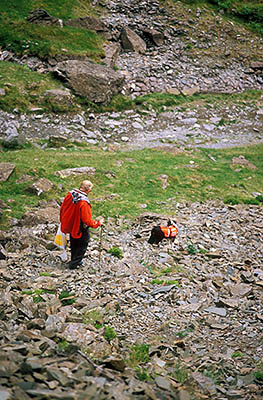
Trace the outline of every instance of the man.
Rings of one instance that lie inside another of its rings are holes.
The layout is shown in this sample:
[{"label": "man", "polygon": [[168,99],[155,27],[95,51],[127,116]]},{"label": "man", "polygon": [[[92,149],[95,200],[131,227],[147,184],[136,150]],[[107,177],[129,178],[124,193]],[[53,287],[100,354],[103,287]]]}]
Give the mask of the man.
[{"label": "man", "polygon": [[76,269],[82,265],[82,260],[85,254],[88,244],[90,238],[89,227],[96,228],[104,223],[104,218],[102,217],[97,220],[92,220],[91,206],[88,197],[88,193],[92,190],[93,186],[92,182],[85,180],[80,184],[80,189],[74,189],[67,193],[62,203],[60,210],[61,231],[66,234],[70,233],[71,260],[68,267],[71,269]]}]

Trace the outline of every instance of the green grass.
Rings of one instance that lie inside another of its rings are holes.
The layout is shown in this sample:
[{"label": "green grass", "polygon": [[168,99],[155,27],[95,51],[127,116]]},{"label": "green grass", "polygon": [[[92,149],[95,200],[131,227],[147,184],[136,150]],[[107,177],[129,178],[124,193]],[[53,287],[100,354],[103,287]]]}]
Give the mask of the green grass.
[{"label": "green grass", "polygon": [[54,26],[42,26],[28,22],[26,19],[32,9],[39,8],[44,8],[50,15],[62,19],[64,23],[67,19],[85,15],[91,10],[89,1],[84,2],[80,1],[72,2],[68,0],[60,0],[55,2],[50,0],[30,0],[26,1],[14,0],[10,0],[10,5],[7,6],[7,1],[0,3],[0,44],[2,47],[12,51],[20,55],[28,54],[45,58],[61,54],[85,55],[98,62],[104,54],[102,47],[103,39],[93,31],[91,31],[64,26],[62,28]]},{"label": "green grass", "polygon": [[57,89],[61,88],[61,84],[59,82],[52,78],[51,74],[44,75],[36,72],[31,71],[28,67],[6,62],[0,62],[0,88],[5,89],[5,96],[0,96],[0,108],[6,111],[12,111],[16,108],[19,112],[25,112],[35,107],[43,107],[43,111],[52,111],[51,105],[47,104],[43,96],[46,90],[53,89]]},{"label": "green grass", "polygon": [[[78,187],[82,178],[74,176],[64,179],[54,174],[58,170],[75,167],[91,166],[96,168],[96,175],[91,178],[96,184],[90,196],[93,207],[93,215],[101,215],[115,217],[122,215],[133,218],[142,213],[141,204],[147,204],[147,211],[176,215],[176,203],[183,201],[205,201],[209,199],[221,199],[227,203],[241,203],[262,204],[261,200],[253,197],[252,192],[262,192],[263,172],[263,145],[219,150],[206,149],[176,154],[154,149],[126,152],[107,152],[94,147],[70,148],[66,150],[52,149],[40,150],[33,147],[25,149],[12,151],[3,151],[0,155],[0,162],[12,162],[17,167],[7,181],[0,184],[1,198],[10,207],[11,211],[5,211],[1,226],[6,226],[10,217],[20,218],[25,212],[38,205],[40,199],[46,200],[53,199],[59,201],[72,187]],[[44,177],[53,182],[54,186],[52,190],[39,197],[26,192],[31,183],[16,183],[19,178],[26,174],[33,176],[36,180]],[[247,167],[233,168],[231,161],[233,157],[237,157],[241,154],[258,168],[250,171]],[[167,175],[169,184],[166,190],[162,189],[159,178],[161,173]],[[200,167],[193,169],[185,167],[192,160]],[[116,177],[111,179],[104,173],[109,170],[113,171]],[[123,160],[123,164],[120,168],[115,163],[119,160]],[[109,194],[118,194],[110,199],[106,199]],[[213,156],[217,161],[213,162],[208,156]],[[62,184],[64,189],[60,190],[58,184]]]},{"label": "green grass", "polygon": [[117,335],[113,328],[107,325],[105,325],[104,333],[104,337],[110,344],[111,340],[116,339]]},{"label": "green grass", "polygon": [[107,253],[108,253],[120,259],[123,258],[123,254],[122,250],[118,247],[114,247],[110,248],[108,251],[107,249]]},{"label": "green grass", "polygon": [[130,366],[135,367],[142,363],[146,363],[150,360],[149,353],[150,346],[147,344],[137,344],[133,346],[132,346],[130,350],[129,362],[128,362]]}]

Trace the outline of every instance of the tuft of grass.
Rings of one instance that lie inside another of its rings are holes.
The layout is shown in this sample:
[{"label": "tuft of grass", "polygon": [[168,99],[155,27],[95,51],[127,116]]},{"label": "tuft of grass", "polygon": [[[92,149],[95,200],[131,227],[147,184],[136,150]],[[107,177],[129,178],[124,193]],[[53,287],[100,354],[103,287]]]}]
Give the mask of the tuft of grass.
[{"label": "tuft of grass", "polygon": [[94,326],[98,329],[104,326],[103,317],[102,311],[98,309],[94,309],[86,313],[83,319],[83,322],[87,324],[90,324]]},{"label": "tuft of grass", "polygon": [[64,290],[59,294],[59,299],[61,302],[63,306],[70,305],[74,304],[76,300],[75,301],[74,294]]},{"label": "tuft of grass", "polygon": [[172,369],[171,376],[178,382],[182,384],[184,384],[188,381],[189,377],[189,371],[186,366],[185,366],[178,361],[176,363]]},{"label": "tuft of grass", "polygon": [[254,372],[254,375],[257,380],[262,381],[263,381],[263,371],[260,371],[258,370]]},{"label": "tuft of grass", "polygon": [[150,376],[146,368],[144,367],[136,367],[135,369],[137,376],[137,378],[141,381],[148,381],[150,380]]},{"label": "tuft of grass", "polygon": [[108,251],[107,249],[107,253],[108,253],[120,259],[124,258],[123,257],[123,253],[122,250],[118,247],[114,247],[110,248]]},{"label": "tuft of grass", "polygon": [[116,339],[117,335],[113,328],[107,325],[105,325],[104,336],[104,337],[110,344],[111,340]]},{"label": "tuft of grass", "polygon": [[245,354],[239,351],[235,351],[237,352],[232,353],[231,357],[234,358],[242,358],[246,355]]},{"label": "tuft of grass", "polygon": [[44,294],[51,294],[55,295],[56,293],[56,291],[52,289],[35,289],[33,290],[22,290],[21,294],[24,295],[31,295],[35,304],[37,304],[41,302],[45,302],[45,299],[41,296]]},{"label": "tuft of grass", "polygon": [[137,344],[133,346],[132,346],[130,350],[129,363],[132,366],[137,366],[142,363],[146,363],[150,360],[149,353],[150,346],[147,344]]}]

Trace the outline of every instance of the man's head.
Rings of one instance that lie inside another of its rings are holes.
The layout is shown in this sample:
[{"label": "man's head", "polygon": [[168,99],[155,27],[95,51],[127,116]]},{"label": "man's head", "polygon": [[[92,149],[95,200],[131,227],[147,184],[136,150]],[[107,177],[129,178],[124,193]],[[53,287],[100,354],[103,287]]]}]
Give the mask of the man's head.
[{"label": "man's head", "polygon": [[92,182],[88,180],[84,180],[81,184],[80,186],[80,190],[81,190],[87,193],[91,191],[93,187],[93,183]]}]

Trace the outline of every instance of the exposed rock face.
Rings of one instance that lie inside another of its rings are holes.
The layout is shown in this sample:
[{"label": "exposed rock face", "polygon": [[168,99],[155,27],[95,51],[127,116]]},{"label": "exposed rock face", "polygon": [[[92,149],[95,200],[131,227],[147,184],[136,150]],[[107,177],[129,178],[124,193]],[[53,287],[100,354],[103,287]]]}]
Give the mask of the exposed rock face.
[{"label": "exposed rock face", "polygon": [[23,215],[21,222],[22,226],[29,226],[41,224],[52,223],[58,223],[59,221],[59,205],[54,202],[50,202],[48,203],[42,207],[34,210],[31,210]]},{"label": "exposed rock face", "polygon": [[11,163],[1,163],[0,166],[0,182],[3,182],[7,180],[15,168],[15,165]]},{"label": "exposed rock face", "polygon": [[146,49],[146,44],[141,37],[137,35],[134,31],[127,27],[124,27],[121,33],[121,43],[124,50],[127,50],[134,51],[138,53],[145,53]]},{"label": "exposed rock face", "polygon": [[48,90],[44,93],[44,97],[49,101],[55,104],[61,105],[64,106],[70,106],[72,103],[72,96],[69,90],[68,89],[62,90],[64,89],[50,89],[52,90]]},{"label": "exposed rock face", "polygon": [[40,178],[37,182],[33,183],[28,189],[28,191],[39,196],[43,193],[48,191],[52,189],[53,185],[53,183],[47,179],[45,178]]},{"label": "exposed rock face", "polygon": [[121,91],[124,81],[124,77],[110,68],[106,66],[99,65],[89,61],[68,60],[68,61],[58,63],[54,71],[55,75],[66,82],[71,89],[78,95],[96,103],[100,103],[107,104],[115,94]]},{"label": "exposed rock face", "polygon": [[63,178],[74,175],[79,175],[83,174],[90,175],[94,175],[96,171],[97,170],[93,167],[78,167],[74,168],[69,168],[64,170],[56,171],[54,175],[59,176]]},{"label": "exposed rock face", "polygon": [[109,43],[104,45],[105,58],[103,60],[106,66],[113,68],[116,64],[116,62],[120,53],[120,51],[121,47],[119,43],[115,42],[111,42]]},{"label": "exposed rock face", "polygon": [[49,15],[48,12],[43,9],[39,8],[38,9],[32,10],[27,18],[26,18],[28,22],[30,22],[41,25],[54,25],[58,26],[63,27],[63,25],[62,20]]},{"label": "exposed rock face", "polygon": [[85,16],[85,17],[76,18],[67,20],[63,25],[90,30],[92,30],[100,34],[105,34],[109,31],[108,30],[106,26],[100,19],[93,17],[89,16]]},{"label": "exposed rock face", "polygon": [[152,28],[151,29],[147,28],[143,30],[143,32],[147,39],[148,37],[152,43],[158,46],[161,46],[164,42],[164,35],[163,33],[156,30]]}]

